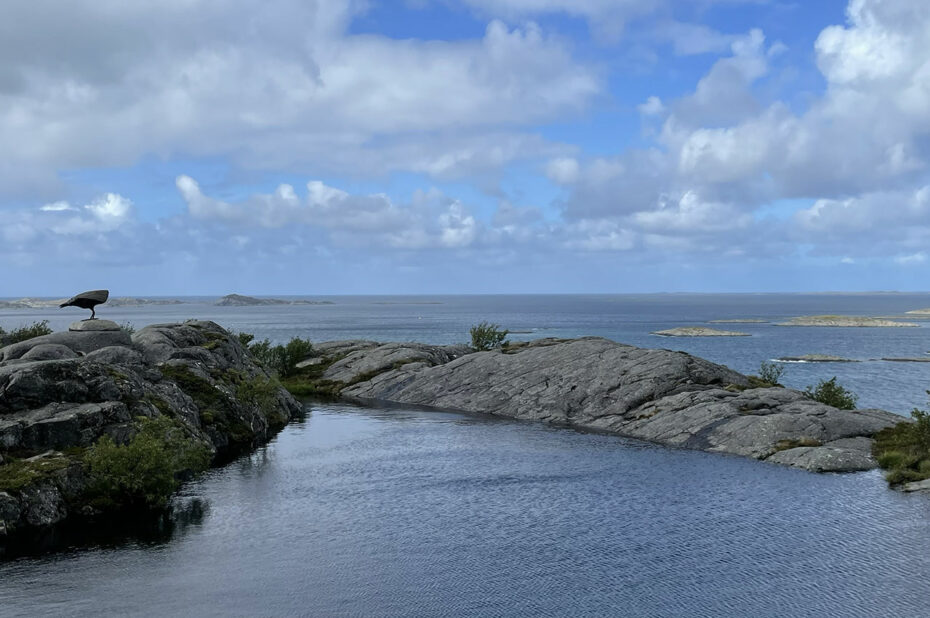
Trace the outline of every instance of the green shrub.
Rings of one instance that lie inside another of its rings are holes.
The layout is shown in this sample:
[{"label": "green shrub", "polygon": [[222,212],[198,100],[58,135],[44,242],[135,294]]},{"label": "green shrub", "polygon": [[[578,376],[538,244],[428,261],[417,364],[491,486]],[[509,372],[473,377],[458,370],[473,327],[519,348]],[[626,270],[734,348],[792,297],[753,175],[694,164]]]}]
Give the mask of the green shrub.
[{"label": "green shrub", "polygon": [[816,387],[812,386],[808,386],[804,393],[811,399],[840,409],[849,410],[855,409],[858,400],[858,396],[847,389],[836,383],[836,378],[835,376],[829,380],[821,380]]},{"label": "green shrub", "polygon": [[239,333],[239,339],[259,362],[269,370],[283,378],[293,375],[296,369],[296,365],[312,353],[312,342],[298,337],[293,338],[285,345],[273,345],[269,339],[252,343],[254,336],[247,333]]},{"label": "green shrub", "polygon": [[39,321],[27,326],[22,326],[7,333],[0,327],[0,346],[10,345],[31,339],[35,337],[51,334],[53,331],[48,325],[48,320]]},{"label": "green shrub", "polygon": [[759,378],[764,381],[776,386],[780,386],[780,380],[786,370],[783,366],[773,362],[766,362],[764,361],[760,363]]},{"label": "green shrub", "polygon": [[0,491],[16,491],[48,477],[59,470],[66,468],[71,464],[71,460],[63,456],[51,456],[30,460],[21,460],[6,455],[0,467]]},{"label": "green shrub", "polygon": [[760,365],[759,375],[751,375],[747,376],[749,384],[749,388],[769,388],[783,386],[778,382],[784,373],[785,368],[775,363],[771,363],[763,361]]},{"label": "green shrub", "polygon": [[883,469],[908,468],[917,462],[915,457],[899,450],[891,450],[881,453],[877,458],[877,464]]},{"label": "green shrub", "polygon": [[139,417],[135,422],[137,433],[126,445],[118,445],[108,436],[103,436],[85,454],[85,464],[88,474],[88,495],[95,507],[107,509],[132,508],[162,508],[179,485],[179,476],[187,472],[200,473],[210,464],[211,452],[205,444],[188,434],[178,422],[166,416],[160,416],[153,419]]},{"label": "green shrub", "polygon": [[911,414],[914,422],[903,422],[880,431],[874,436],[873,453],[880,467],[887,470],[886,478],[891,485],[930,478],[930,412],[914,408]]},{"label": "green shrub", "polygon": [[506,337],[510,331],[500,329],[500,325],[487,322],[482,322],[471,327],[470,331],[471,341],[471,346],[480,351],[489,350],[500,347],[507,344]]},{"label": "green shrub", "polygon": [[120,324],[120,329],[127,333],[127,334],[131,336],[137,331],[131,322],[128,321]]}]

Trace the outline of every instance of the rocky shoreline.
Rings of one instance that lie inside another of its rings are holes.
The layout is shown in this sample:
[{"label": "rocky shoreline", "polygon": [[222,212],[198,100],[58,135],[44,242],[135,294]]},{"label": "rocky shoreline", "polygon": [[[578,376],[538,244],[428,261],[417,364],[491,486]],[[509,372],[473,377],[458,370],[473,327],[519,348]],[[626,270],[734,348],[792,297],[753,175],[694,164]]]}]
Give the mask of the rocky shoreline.
[{"label": "rocky shoreline", "polygon": [[[682,352],[638,348],[595,337],[575,339],[542,339],[479,352],[466,345],[437,346],[424,344],[342,341],[319,343],[283,384],[294,393],[333,396],[360,403],[383,402],[533,420],[645,440],[670,446],[743,456],[817,472],[842,472],[873,469],[872,435],[905,419],[883,410],[840,410],[817,402],[790,388],[758,387],[758,380]],[[87,499],[88,475],[85,454],[103,438],[125,445],[139,430],[141,420],[167,418],[209,451],[214,463],[267,441],[303,408],[252,356],[238,338],[212,322],[151,325],[131,335],[110,321],[76,322],[70,331],[54,333],[0,348],[0,548],[17,534],[98,515]]]},{"label": "rocky shoreline", "polygon": [[669,337],[738,337],[751,336],[750,334],[736,331],[729,331],[700,326],[690,326],[688,327],[678,327],[659,331],[655,331],[649,334],[660,336]]},{"label": "rocky shoreline", "polygon": [[671,446],[744,456],[818,472],[841,472],[873,469],[878,466],[871,454],[871,435],[906,419],[881,409],[841,410],[814,401],[798,391],[780,387],[752,388],[749,378],[726,367],[677,351],[642,349],[599,338],[543,339],[478,353],[466,347],[360,341],[334,342],[317,345],[311,373],[302,378],[307,385],[322,392],[361,402],[390,402],[540,421],[636,438]]},{"label": "rocky shoreline", "polygon": [[816,316],[802,316],[793,318],[785,322],[774,324],[778,326],[823,327],[878,327],[885,328],[920,327],[918,323],[904,322],[881,318],[856,316],[826,315],[818,315]]},{"label": "rocky shoreline", "polygon": [[38,337],[0,349],[0,549],[6,537],[45,528],[78,517],[94,517],[100,513],[88,502],[88,473],[84,456],[102,437],[124,445],[137,434],[144,419],[167,419],[187,441],[207,451],[214,462],[266,442],[303,408],[277,381],[258,365],[236,337],[213,322],[199,321],[148,326],[131,335],[111,321],[97,320],[74,323],[71,330]]}]

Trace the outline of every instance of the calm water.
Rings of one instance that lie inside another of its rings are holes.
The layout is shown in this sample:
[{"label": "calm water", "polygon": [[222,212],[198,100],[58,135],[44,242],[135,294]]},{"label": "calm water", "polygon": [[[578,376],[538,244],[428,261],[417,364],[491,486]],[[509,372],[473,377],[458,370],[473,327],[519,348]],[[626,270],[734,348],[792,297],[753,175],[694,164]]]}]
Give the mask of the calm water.
[{"label": "calm water", "polygon": [[[649,332],[683,325],[705,325],[708,320],[732,318],[760,318],[776,321],[800,315],[839,314],[878,316],[899,315],[908,310],[930,307],[930,294],[827,295],[751,294],[717,295],[664,295],[544,296],[325,297],[314,298],[333,301],[332,305],[296,305],[261,307],[218,307],[208,304],[216,299],[190,299],[198,302],[169,306],[127,307],[100,307],[100,316],[139,327],[152,323],[180,321],[189,318],[212,319],[229,329],[245,331],[283,343],[295,335],[318,341],[352,338],[444,344],[466,342],[470,326],[487,319],[511,330],[531,332],[511,335],[515,341],[541,337],[571,337],[595,335],[643,347],[661,347],[686,351],[744,372],[757,372],[761,362],[782,356],[823,353],[861,360],[852,364],[789,364],[782,382],[798,389],[836,375],[839,382],[859,394],[861,407],[878,407],[907,415],[913,407],[927,407],[926,389],[930,388],[930,364],[873,361],[880,357],[925,357],[930,349],[930,320],[917,329],[777,327],[771,324],[724,324],[717,327],[751,333],[753,337],[688,339],[656,337]],[[82,319],[88,312],[74,308],[22,311],[0,310],[0,326],[8,329],[39,319],[49,319],[52,327],[64,330],[72,320]]]},{"label": "calm water", "polygon": [[[815,475],[738,458],[668,449],[616,438],[499,419],[410,410],[312,404],[305,420],[291,424],[267,447],[185,486],[175,527],[161,533],[83,543],[68,550],[0,563],[0,616],[116,614],[169,615],[456,616],[614,616],[930,616],[930,497],[903,495],[887,490],[879,474]],[[429,297],[333,297],[334,305],[224,308],[202,302],[175,306],[101,309],[101,316],[136,325],[198,317],[281,342],[298,335],[317,341],[347,338],[463,343],[470,325],[486,319],[523,332],[512,339],[598,335],[637,345],[685,350],[749,373],[762,361],[783,355],[830,353],[864,360],[858,364],[789,364],[784,383],[800,387],[834,375],[860,395],[860,404],[903,412],[925,404],[930,365],[870,361],[881,356],[923,356],[930,348],[930,328],[906,329],[781,328],[766,324],[725,325],[754,335],[731,339],[667,339],[649,335],[649,331],[731,317],[779,319],[809,314],[891,315],[930,305],[930,295],[831,296],[764,295],[653,296]],[[83,316],[79,310],[0,311],[0,326],[8,328],[46,317],[58,329]]]},{"label": "calm water", "polygon": [[930,499],[888,491],[877,473],[820,476],[743,459],[661,448],[616,438],[524,423],[431,412],[314,405],[305,421],[288,426],[271,445],[186,487],[184,498],[205,501],[207,513],[159,542],[131,542],[0,563],[0,612],[5,616],[80,615],[548,616],[927,616],[930,573]]}]

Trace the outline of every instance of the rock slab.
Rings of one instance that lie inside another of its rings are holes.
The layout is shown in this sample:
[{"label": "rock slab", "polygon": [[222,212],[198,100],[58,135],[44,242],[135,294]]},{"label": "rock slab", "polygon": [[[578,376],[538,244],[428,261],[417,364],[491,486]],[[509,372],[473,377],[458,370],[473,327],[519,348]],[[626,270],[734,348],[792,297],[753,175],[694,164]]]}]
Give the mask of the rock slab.
[{"label": "rock slab", "polygon": [[341,394],[359,400],[385,401],[543,421],[584,429],[602,431],[672,446],[739,455],[820,472],[861,470],[877,467],[870,454],[872,434],[901,421],[904,417],[880,410],[840,410],[809,399],[803,393],[785,388],[749,388],[749,378],[732,370],[682,352],[642,349],[599,338],[584,338],[575,340],[531,343],[510,351],[504,350],[471,353],[440,364],[409,363],[348,385]]}]

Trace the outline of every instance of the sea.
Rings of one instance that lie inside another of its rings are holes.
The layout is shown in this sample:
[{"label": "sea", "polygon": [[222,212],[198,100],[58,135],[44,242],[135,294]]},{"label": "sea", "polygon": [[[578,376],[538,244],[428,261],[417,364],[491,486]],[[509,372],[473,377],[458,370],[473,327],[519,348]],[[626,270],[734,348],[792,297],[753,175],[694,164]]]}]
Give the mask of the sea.
[{"label": "sea", "polygon": [[[290,424],[269,444],[184,485],[170,522],[137,522],[83,536],[67,535],[0,562],[0,615],[307,616],[930,616],[930,497],[889,491],[879,472],[817,475],[742,458],[668,448],[643,442],[508,419],[407,408],[306,401],[304,416]],[[906,316],[907,311],[930,307],[930,294],[871,294],[727,294],[287,297],[328,303],[235,307],[214,306],[215,297],[182,298],[183,304],[99,308],[98,316],[134,327],[202,318],[282,344],[296,335],[317,342],[339,339],[464,343],[471,325],[487,320],[509,330],[513,342],[545,337],[599,336],[634,345],[686,351],[748,374],[783,356],[830,353],[858,363],[784,363],[783,385],[801,389],[832,377],[859,397],[859,407],[883,408],[906,416],[914,407],[928,408],[929,363],[880,360],[930,357],[930,322],[907,316],[918,328],[778,327],[779,322],[801,315]],[[57,330],[86,315],[81,309],[0,310],[0,326],[8,330],[41,319]],[[748,338],[666,338],[650,333],[679,326],[709,326],[748,333]],[[760,319],[757,323],[707,324],[722,319]]]}]

